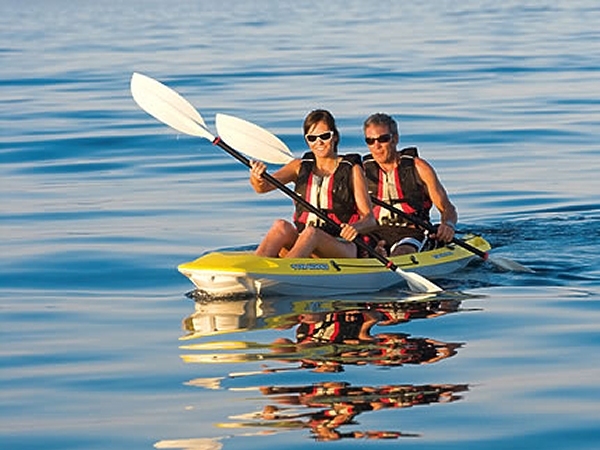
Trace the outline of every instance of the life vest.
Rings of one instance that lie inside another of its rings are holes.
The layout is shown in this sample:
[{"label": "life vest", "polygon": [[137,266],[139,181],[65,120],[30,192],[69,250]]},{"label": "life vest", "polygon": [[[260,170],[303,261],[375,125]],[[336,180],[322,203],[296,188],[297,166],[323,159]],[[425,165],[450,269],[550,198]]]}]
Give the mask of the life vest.
[{"label": "life vest", "polygon": [[[353,181],[353,166],[360,163],[360,156],[356,154],[344,155],[333,174],[325,177],[320,177],[314,174],[314,169],[316,161],[313,152],[308,152],[303,156],[295,187],[295,191],[310,203],[322,211],[337,224],[346,223],[350,224],[356,222],[360,218],[354,196]],[[323,229],[331,234],[336,234],[321,219],[298,202],[293,219],[298,231],[302,231],[308,223]]]},{"label": "life vest", "polygon": [[365,319],[362,312],[356,312],[343,311],[339,312],[334,312],[326,314],[321,321],[314,323],[300,323],[296,331],[296,336],[298,343],[312,342],[317,343],[343,343],[349,340],[353,340],[357,339]]},{"label": "life vest", "polygon": [[[368,190],[371,195],[390,204],[408,214],[412,214],[425,221],[430,221],[429,213],[432,206],[432,202],[423,185],[419,183],[414,162],[414,158],[418,156],[418,151],[416,147],[408,147],[400,151],[400,160],[396,170],[389,174],[385,173],[370,154],[363,157],[363,165],[367,181]],[[395,225],[406,225],[405,221],[387,209],[375,204],[373,208],[375,217],[380,224]]]}]

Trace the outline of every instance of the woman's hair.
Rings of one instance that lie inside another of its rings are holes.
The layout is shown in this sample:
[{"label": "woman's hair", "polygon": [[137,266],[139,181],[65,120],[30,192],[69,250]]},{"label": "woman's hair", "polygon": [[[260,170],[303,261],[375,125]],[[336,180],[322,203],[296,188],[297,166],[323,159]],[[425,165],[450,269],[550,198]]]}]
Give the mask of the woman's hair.
[{"label": "woman's hair", "polygon": [[310,112],[306,117],[304,121],[303,128],[303,135],[309,134],[308,132],[316,123],[323,122],[328,126],[329,130],[333,132],[335,137],[337,137],[333,144],[336,153],[340,139],[340,135],[336,125],[334,116],[330,112],[326,110],[321,109],[317,109]]},{"label": "woman's hair", "polygon": [[366,130],[367,127],[372,125],[381,126],[387,126],[390,132],[394,135],[399,136],[398,127],[396,122],[393,117],[387,114],[383,113],[376,113],[369,116],[365,121],[363,125],[363,130]]}]

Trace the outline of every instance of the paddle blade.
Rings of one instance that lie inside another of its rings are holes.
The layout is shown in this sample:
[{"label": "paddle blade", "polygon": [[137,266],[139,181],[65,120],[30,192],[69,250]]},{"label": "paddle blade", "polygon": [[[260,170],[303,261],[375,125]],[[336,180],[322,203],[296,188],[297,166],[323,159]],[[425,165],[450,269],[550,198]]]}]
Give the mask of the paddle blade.
[{"label": "paddle blade", "polygon": [[243,153],[253,159],[275,164],[285,164],[291,161],[294,157],[286,144],[273,134],[261,127],[252,123],[236,117],[224,114],[218,113],[215,120],[217,132],[220,138],[230,146]]},{"label": "paddle blade", "polygon": [[500,269],[505,271],[509,271],[531,273],[536,273],[533,269],[527,267],[515,261],[508,258],[497,256],[489,256],[487,261],[493,264]]},{"label": "paddle blade", "polygon": [[415,292],[424,293],[436,293],[441,292],[444,290],[426,278],[416,273],[412,272],[406,272],[398,268],[396,271],[400,276],[404,278],[408,285],[411,291]]},{"label": "paddle blade", "polygon": [[175,91],[161,83],[145,75],[138,73],[133,73],[131,80],[131,92],[134,99],[139,106],[150,115],[174,129],[185,134],[206,138],[212,142],[215,138],[208,130],[202,117],[192,105]]}]

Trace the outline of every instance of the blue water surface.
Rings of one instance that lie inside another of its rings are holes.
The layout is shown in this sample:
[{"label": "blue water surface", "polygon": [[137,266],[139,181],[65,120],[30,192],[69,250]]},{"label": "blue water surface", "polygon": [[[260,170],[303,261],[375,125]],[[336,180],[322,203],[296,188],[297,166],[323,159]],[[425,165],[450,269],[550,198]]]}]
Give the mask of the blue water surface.
[{"label": "blue water surface", "polygon": [[[2,241],[0,256],[0,448],[39,449],[177,448],[194,449],[306,448],[313,445],[343,445],[345,449],[396,446],[425,449],[599,449],[600,309],[600,143],[600,6],[594,1],[483,1],[367,4],[357,1],[224,1],[183,2],[92,0],[1,0],[0,31],[0,226]],[[307,111],[321,107],[331,110],[339,121],[342,151],[366,153],[361,137],[361,122],[374,111],[389,112],[399,120],[402,145],[415,145],[436,168],[460,214],[459,229],[484,235],[493,245],[492,255],[513,259],[535,270],[531,273],[502,272],[490,263],[479,263],[439,282],[447,291],[437,298],[417,299],[401,288],[368,296],[341,298],[256,299],[207,302],[186,295],[193,288],[175,267],[211,249],[257,243],[275,218],[291,216],[291,202],[277,191],[258,197],[249,186],[247,168],[204,139],[178,133],[143,112],[130,97],[129,84],[132,72],[143,72],[177,90],[196,107],[212,130],[217,112],[243,117],[276,133],[299,156],[305,149],[300,128]],[[376,316],[369,342],[299,345],[300,322],[314,323],[314,318],[350,322]]]}]

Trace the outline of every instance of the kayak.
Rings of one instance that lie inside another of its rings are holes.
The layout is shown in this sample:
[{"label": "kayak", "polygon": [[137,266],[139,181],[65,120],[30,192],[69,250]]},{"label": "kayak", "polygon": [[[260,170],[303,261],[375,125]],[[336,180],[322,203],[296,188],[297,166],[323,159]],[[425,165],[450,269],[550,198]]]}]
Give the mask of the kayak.
[{"label": "kayak", "polygon": [[[372,293],[404,284],[404,279],[374,258],[279,258],[258,256],[250,249],[235,251],[217,251],[209,252],[190,262],[178,265],[179,272],[186,276],[202,294],[212,298],[223,298],[251,296],[326,296],[365,293]],[[463,268],[478,257],[461,246],[452,243],[433,250],[390,258],[398,267],[407,272],[415,272],[427,278],[444,277]],[[469,234],[462,239],[467,243],[485,253],[492,248],[490,244],[481,236]]]}]

